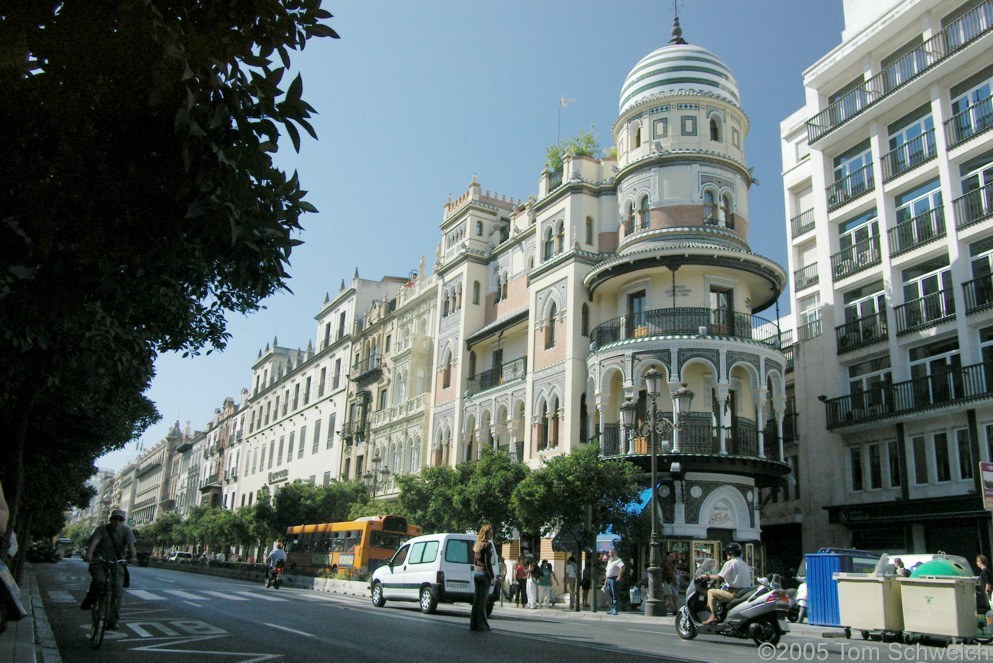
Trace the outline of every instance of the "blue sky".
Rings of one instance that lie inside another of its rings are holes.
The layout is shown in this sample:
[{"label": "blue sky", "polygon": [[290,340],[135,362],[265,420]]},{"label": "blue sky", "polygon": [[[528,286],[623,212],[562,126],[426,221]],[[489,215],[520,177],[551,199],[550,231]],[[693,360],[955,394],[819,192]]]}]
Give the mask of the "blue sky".
[{"label": "blue sky", "polygon": [[[497,3],[472,0],[325,0],[324,6],[336,16],[329,21],[342,39],[315,41],[293,59],[304,77],[304,96],[319,113],[314,122],[319,141],[305,140],[299,155],[286,143],[277,158],[284,169],[297,171],[319,213],[304,218],[303,245],[292,252],[290,292],[271,298],[260,313],[229,318],[230,343],[225,351],[197,358],[159,357],[150,393],[164,418],[134,443],[97,461],[99,466],[119,470],[143,448],[153,446],[176,420],[201,430],[227,395],[238,399],[260,350],[278,336],[279,345],[304,348],[314,335],[314,317],[327,292],[336,292],[342,279],[350,280],[356,267],[363,278],[408,274],[424,254],[431,268],[445,198],[461,194],[476,174],[482,189],[522,200],[535,193],[547,146],[556,142],[561,96],[576,100],[560,113],[562,137],[595,127],[602,147],[609,147],[621,84],[634,63],[669,40],[672,22],[671,1],[511,0]],[[729,65],[740,86],[742,105],[751,122],[745,155],[760,182],[750,193],[751,249],[786,266],[786,241],[778,123],[803,104],[802,72],[840,42],[842,0],[679,0],[679,12],[685,40],[711,50]]]}]

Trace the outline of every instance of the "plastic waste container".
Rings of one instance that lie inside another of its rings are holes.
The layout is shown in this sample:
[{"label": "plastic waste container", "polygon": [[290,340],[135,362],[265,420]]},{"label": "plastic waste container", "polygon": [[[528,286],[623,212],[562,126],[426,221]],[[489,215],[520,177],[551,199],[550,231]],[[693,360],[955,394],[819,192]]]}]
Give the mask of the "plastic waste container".
[{"label": "plastic waste container", "polygon": [[837,583],[840,623],[853,630],[903,632],[904,624],[901,596],[901,586],[895,576],[882,576],[847,573],[837,573],[833,575]]},{"label": "plastic waste container", "polygon": [[868,551],[849,549],[832,549],[822,548],[819,552],[805,555],[808,598],[808,622],[813,625],[828,626],[843,626],[840,617],[837,582],[834,578],[834,573],[868,573],[874,571],[880,555]]},{"label": "plastic waste container", "polygon": [[974,638],[977,634],[976,597],[975,592],[976,579],[972,577],[948,577],[920,576],[898,579],[901,586],[904,630],[927,635],[935,635],[959,638]]}]

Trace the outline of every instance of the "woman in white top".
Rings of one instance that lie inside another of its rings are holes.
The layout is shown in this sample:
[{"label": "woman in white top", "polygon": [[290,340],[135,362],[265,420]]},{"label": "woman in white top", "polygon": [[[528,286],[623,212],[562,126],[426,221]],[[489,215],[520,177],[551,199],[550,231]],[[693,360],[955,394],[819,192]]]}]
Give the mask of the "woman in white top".
[{"label": "woman in white top", "polygon": [[612,615],[617,615],[617,584],[623,575],[625,566],[622,560],[618,557],[615,549],[611,548],[609,551],[609,556],[606,568],[606,585],[607,591],[610,597],[610,607],[607,614]]}]

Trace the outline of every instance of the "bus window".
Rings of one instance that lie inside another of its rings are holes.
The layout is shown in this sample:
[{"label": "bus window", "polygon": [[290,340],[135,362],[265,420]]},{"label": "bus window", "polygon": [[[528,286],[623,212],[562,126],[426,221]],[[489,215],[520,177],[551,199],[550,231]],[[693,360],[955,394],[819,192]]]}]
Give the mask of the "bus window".
[{"label": "bus window", "polygon": [[473,545],[472,541],[460,540],[449,540],[446,545],[445,552],[445,560],[449,562],[464,564],[472,564],[475,560],[474,554],[472,549]]},{"label": "bus window", "polygon": [[397,549],[404,541],[405,536],[400,534],[388,532],[379,532],[375,531],[370,533],[371,547],[393,550]]},{"label": "bus window", "polygon": [[361,531],[348,531],[343,543],[345,552],[350,552],[354,551],[355,547],[361,544]]}]

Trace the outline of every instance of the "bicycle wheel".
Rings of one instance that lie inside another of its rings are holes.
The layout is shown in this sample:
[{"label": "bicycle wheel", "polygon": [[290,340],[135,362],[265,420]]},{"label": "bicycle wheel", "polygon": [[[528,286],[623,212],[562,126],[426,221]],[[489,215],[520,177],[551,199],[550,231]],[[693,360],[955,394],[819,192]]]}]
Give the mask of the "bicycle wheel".
[{"label": "bicycle wheel", "polygon": [[101,592],[98,602],[92,611],[91,642],[94,649],[99,648],[102,644],[111,608],[111,592],[108,584]]}]

